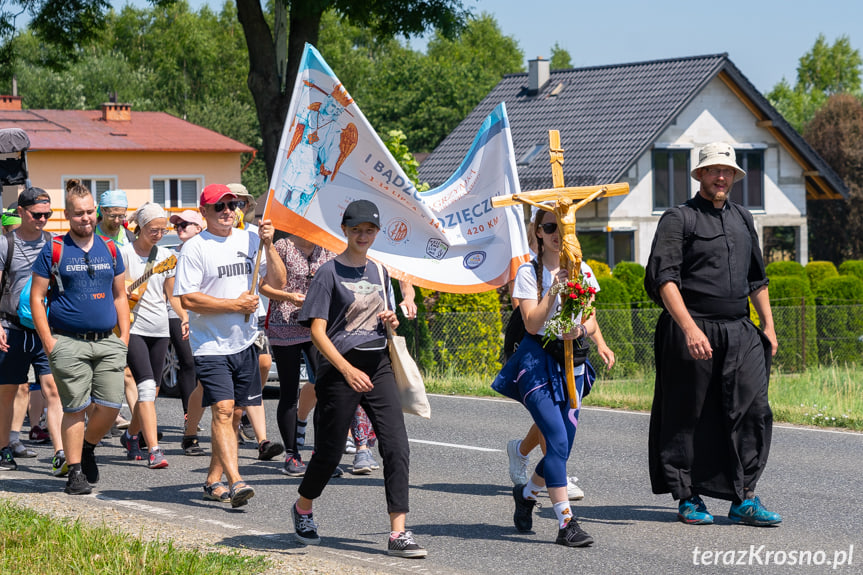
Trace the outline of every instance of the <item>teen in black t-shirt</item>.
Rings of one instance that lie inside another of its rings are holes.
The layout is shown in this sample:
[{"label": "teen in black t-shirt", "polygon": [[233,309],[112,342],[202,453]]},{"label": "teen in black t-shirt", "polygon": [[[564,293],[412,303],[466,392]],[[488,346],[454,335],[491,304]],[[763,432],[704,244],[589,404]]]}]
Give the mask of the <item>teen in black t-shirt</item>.
[{"label": "teen in black t-shirt", "polygon": [[[358,200],[348,205],[342,217],[342,230],[347,239],[347,248],[333,260],[323,265],[313,279],[299,317],[299,322],[310,327],[312,341],[323,356],[315,387],[320,428],[316,432],[315,449],[299,489],[299,498],[292,508],[296,537],[303,544],[318,544],[320,540],[312,514],[313,501],[320,496],[342,456],[344,440],[357,406],[361,404],[369,416],[376,431],[383,460],[385,490],[391,529],[388,545],[388,554],[401,557],[423,557],[428,553],[415,542],[411,532],[404,529],[408,510],[409,449],[400,400],[386,347],[386,323],[395,329],[398,325],[390,292],[387,274],[366,256],[380,228],[379,208],[367,200]],[[383,297],[391,297],[386,306]]]}]

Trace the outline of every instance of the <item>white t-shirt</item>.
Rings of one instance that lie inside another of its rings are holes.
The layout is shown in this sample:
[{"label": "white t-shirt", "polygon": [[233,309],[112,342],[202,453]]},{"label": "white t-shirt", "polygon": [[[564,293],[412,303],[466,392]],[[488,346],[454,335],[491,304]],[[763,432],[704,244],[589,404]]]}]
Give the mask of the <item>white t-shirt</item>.
[{"label": "white t-shirt", "polygon": [[[130,333],[143,336],[158,337],[169,337],[167,298],[164,291],[164,284],[166,279],[174,276],[175,270],[169,261],[164,265],[172,269],[157,273],[153,273],[148,281],[145,289],[133,311],[134,317]],[[126,283],[134,281],[141,277],[146,268],[149,257],[138,255],[130,242],[120,247],[120,251],[126,268]],[[155,271],[157,267],[172,256],[171,250],[158,246],[153,268]],[[141,290],[137,289],[137,293],[141,294]]]},{"label": "white t-shirt", "polygon": [[[206,230],[185,242],[178,260],[174,294],[178,296],[199,292],[216,298],[235,299],[251,288],[253,271],[260,242],[258,235],[245,230],[233,229],[228,237],[216,236]],[[200,314],[189,310],[190,332],[190,345],[195,356],[222,355],[235,354],[249,347],[257,337],[257,316],[253,312],[245,322],[243,313]],[[262,253],[260,268],[260,277],[266,276],[266,253]]]},{"label": "white t-shirt", "polygon": [[[513,288],[512,298],[525,299],[536,299],[537,295],[537,283],[533,263],[527,262],[519,267],[514,283]],[[585,278],[585,284],[590,287],[594,287],[598,293],[600,288],[592,269],[582,260],[581,267],[581,271]],[[542,265],[542,275],[543,296],[547,293],[554,282],[554,279],[549,271]],[[560,308],[560,295],[556,296],[557,301],[557,305],[552,307],[550,312],[546,319],[547,322]],[[546,335],[544,326],[538,331],[538,335]]]}]

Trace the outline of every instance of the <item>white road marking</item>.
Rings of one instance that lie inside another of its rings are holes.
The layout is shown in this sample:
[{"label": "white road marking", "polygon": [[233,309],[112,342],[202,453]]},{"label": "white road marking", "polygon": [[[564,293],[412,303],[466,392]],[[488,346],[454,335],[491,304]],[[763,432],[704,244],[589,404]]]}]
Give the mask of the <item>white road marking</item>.
[{"label": "white road marking", "polygon": [[[773,427],[798,431],[807,431],[845,435],[849,435],[863,437],[863,433],[859,432],[860,431],[810,427],[799,425],[786,424],[774,424]],[[438,394],[429,394],[429,396],[440,398],[461,399],[475,401],[484,401],[504,403],[509,403],[517,406],[521,404],[513,400],[506,398],[475,397]],[[650,416],[649,412],[638,411],[594,406],[582,406],[584,410],[608,412],[642,416]]]},{"label": "white road marking", "polygon": [[413,439],[409,439],[409,442],[417,443],[426,444],[470,450],[474,450],[486,452],[501,452],[501,449],[497,449],[487,448],[465,445],[447,443],[423,440]]}]

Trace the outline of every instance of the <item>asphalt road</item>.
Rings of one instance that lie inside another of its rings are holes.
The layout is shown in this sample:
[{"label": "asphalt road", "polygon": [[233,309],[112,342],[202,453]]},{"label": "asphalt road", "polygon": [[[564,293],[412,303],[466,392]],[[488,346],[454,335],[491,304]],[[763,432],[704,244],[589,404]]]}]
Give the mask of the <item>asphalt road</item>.
[{"label": "asphalt road", "polygon": [[[392,559],[384,554],[388,528],[381,471],[333,480],[315,506],[315,515],[323,541],[319,547],[304,548],[294,543],[289,508],[300,480],[279,474],[280,461],[260,462],[251,446],[240,447],[241,472],[257,493],[248,506],[237,510],[201,498],[208,458],[184,457],[179,447],[181,416],[179,399],[161,399],[156,402],[169,468],[149,471],[142,462],[128,462],[117,438],[96,450],[103,476],[89,502],[122,508],[139,516],[143,527],[149,517],[185,523],[223,535],[224,544],[306,553],[390,573],[461,574],[632,573],[863,573],[863,487],[863,435],[786,426],[775,427],[773,449],[758,492],[769,508],[783,514],[784,522],[779,527],[761,528],[734,525],[726,518],[728,502],[705,499],[718,522],[711,526],[687,526],[677,522],[671,497],[652,495],[647,475],[647,414],[586,408],[581,419],[569,471],[578,477],[587,497],[573,508],[582,525],[597,541],[590,549],[568,549],[553,544],[557,529],[553,511],[547,497],[534,518],[534,534],[518,534],[512,524],[513,504],[505,451],[506,440],[524,434],[530,422],[527,413],[519,404],[506,400],[432,396],[432,420],[407,417],[411,449],[411,509],[407,523],[430,554],[425,560]],[[30,480],[27,485],[42,491],[61,491],[65,481],[48,475],[49,448],[39,447],[39,459],[19,460],[21,470],[0,474],[5,489],[17,478]],[[271,439],[277,436],[274,414],[276,401],[269,398],[266,402]]]}]

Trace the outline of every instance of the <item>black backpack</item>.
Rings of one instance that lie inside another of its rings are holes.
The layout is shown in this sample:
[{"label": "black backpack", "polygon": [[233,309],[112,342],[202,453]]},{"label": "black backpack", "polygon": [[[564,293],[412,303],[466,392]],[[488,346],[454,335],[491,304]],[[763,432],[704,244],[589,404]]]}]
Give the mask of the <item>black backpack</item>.
[{"label": "black backpack", "polygon": [[[523,319],[522,314],[518,308],[514,308],[512,313],[509,319],[504,332],[503,363],[505,363],[516,351],[520,343],[527,332]],[[530,261],[533,266],[536,276],[540,279],[542,271],[541,265],[536,258]],[[538,291],[541,289],[538,279]]]}]

